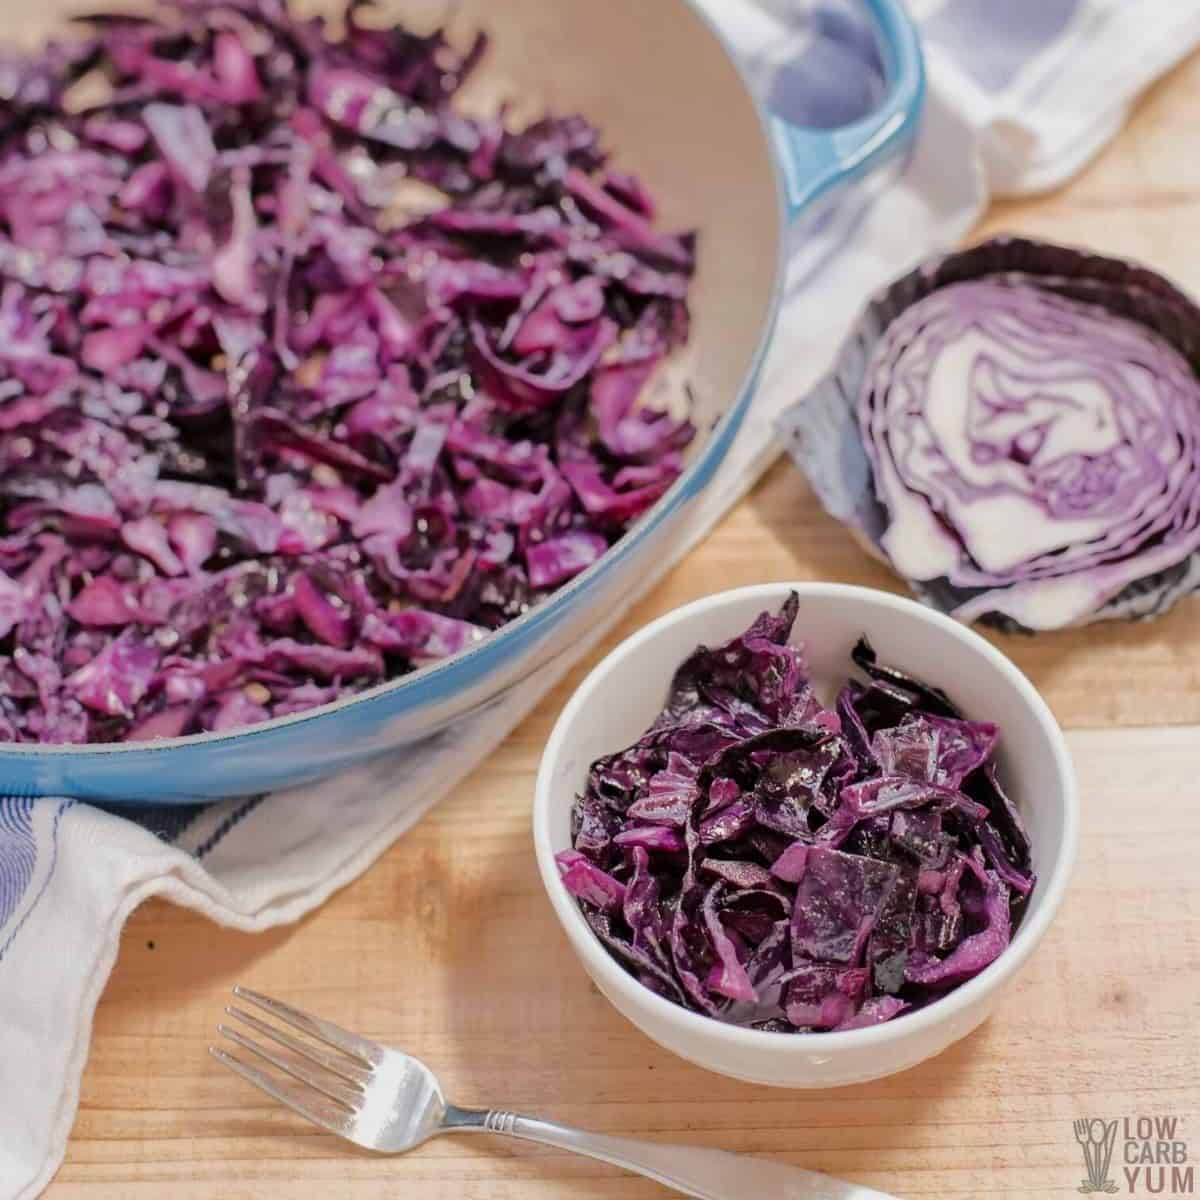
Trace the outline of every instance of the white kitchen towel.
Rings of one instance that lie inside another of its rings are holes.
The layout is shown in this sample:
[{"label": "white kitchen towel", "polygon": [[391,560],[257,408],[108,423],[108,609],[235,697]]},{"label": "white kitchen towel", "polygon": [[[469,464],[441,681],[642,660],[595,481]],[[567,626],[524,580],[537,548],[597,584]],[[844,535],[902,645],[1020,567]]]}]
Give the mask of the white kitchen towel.
[{"label": "white kitchen towel", "polygon": [[[589,645],[582,645],[449,734],[318,785],[204,807],[162,808],[132,815],[68,800],[0,799],[0,1198],[37,1196],[61,1162],[75,1113],[94,1009],[112,967],[125,917],[145,898],[160,894],[240,930],[259,930],[296,919],[355,877],[493,750]],[[929,43],[931,87],[918,140],[902,166],[847,196],[798,239],[778,334],[744,431],[700,505],[676,559],[702,538],[778,454],[773,419],[816,381],[865,295],[923,255],[957,242],[980,216],[990,190],[1044,187],[1075,169],[1116,129],[1131,100],[1150,78],[1188,51],[1200,36],[1200,5],[1178,0],[931,0],[917,9]],[[878,94],[875,57],[854,4],[839,0],[698,0],[742,55],[756,86],[791,113],[821,121],[853,118]]]}]

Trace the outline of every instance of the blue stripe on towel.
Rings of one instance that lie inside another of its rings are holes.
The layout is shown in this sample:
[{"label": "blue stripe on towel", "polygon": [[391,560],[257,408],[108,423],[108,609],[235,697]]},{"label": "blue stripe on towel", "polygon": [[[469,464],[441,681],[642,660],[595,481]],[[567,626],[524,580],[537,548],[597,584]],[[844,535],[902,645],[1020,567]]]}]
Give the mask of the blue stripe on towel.
[{"label": "blue stripe on towel", "polygon": [[37,848],[33,830],[33,799],[9,797],[0,799],[0,928],[4,927],[12,917],[32,880],[37,860]]},{"label": "blue stripe on towel", "polygon": [[[58,807],[54,817],[51,832],[51,859],[41,886],[21,917],[0,948],[1,963],[17,936],[39,904],[53,877],[57,865],[59,845],[59,833],[62,817],[77,802],[73,800],[58,801]],[[0,798],[0,811],[20,812],[16,806],[27,805],[28,832],[17,837],[24,836],[33,847],[33,862],[36,867],[37,849],[32,830],[33,804],[47,802]],[[32,868],[24,886],[8,916],[12,915],[31,879],[33,872]],[[24,818],[19,815],[12,818],[12,829],[23,829],[25,822]],[[0,839],[6,835],[0,830]]]},{"label": "blue stripe on towel", "polygon": [[209,837],[196,848],[194,856],[198,859],[202,859],[212,851],[237,825],[267,798],[266,793],[236,803]]},{"label": "blue stripe on towel", "polygon": [[172,844],[176,843],[197,817],[209,807],[203,804],[187,805],[167,805],[156,807],[132,809],[119,805],[96,804],[96,806],[114,815],[127,819],[145,829],[163,841]]}]

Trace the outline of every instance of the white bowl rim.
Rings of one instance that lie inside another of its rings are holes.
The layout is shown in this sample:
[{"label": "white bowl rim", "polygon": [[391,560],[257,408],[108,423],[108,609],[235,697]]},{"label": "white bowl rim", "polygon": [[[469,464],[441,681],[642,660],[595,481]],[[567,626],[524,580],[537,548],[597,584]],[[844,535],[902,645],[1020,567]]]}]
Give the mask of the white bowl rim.
[{"label": "white bowl rim", "polygon": [[[631,995],[657,1017],[697,1037],[712,1038],[738,1048],[809,1054],[879,1047],[946,1023],[994,991],[1017,972],[1047,931],[1066,892],[1076,857],[1079,834],[1078,780],[1063,732],[1037,689],[1012,661],[968,626],[913,600],[869,587],[829,582],[781,582],[745,586],[709,595],[668,612],[632,634],[592,668],[559,715],[544,750],[536,781],[533,814],[535,852],[543,885],[568,938],[603,987]],[[1036,913],[1023,918],[1008,947],[976,976],[926,1006],[893,1020],[855,1030],[817,1031],[804,1035],[759,1030],[728,1024],[685,1008],[643,986],[608,954],[587,923],[576,901],[565,889],[557,872],[549,831],[551,769],[562,754],[571,729],[615,664],[638,652],[667,629],[724,606],[753,598],[767,607],[794,591],[804,599],[859,600],[917,617],[943,634],[968,644],[1009,679],[1047,733],[1062,780],[1063,834],[1050,869],[1037,878],[1043,899]]]}]

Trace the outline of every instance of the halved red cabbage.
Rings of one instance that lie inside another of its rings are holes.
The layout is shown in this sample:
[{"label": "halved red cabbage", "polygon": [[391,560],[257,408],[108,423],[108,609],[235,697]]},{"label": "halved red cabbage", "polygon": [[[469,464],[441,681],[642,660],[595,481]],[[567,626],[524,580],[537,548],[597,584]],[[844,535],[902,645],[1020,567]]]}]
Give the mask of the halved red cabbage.
[{"label": "halved red cabbage", "polygon": [[560,875],[605,947],[641,982],[683,1006],[732,1023],[776,1031],[846,1030],[877,1024],[929,1003],[982,970],[1002,952],[1035,884],[1024,823],[995,778],[996,725],[966,718],[946,693],[879,662],[865,639],[852,652],[869,681],[848,683],[832,712],[818,702],[807,679],[803,649],[789,642],[798,604],[793,593],[778,614],[763,613],[745,633],[716,648],[699,647],[677,670],[667,703],[653,727],[633,746],[595,762],[573,812],[573,848],[558,855]]},{"label": "halved red cabbage", "polygon": [[[0,61],[6,83],[0,136],[0,739],[109,742],[227,729],[299,711],[467,649],[591,566],[678,478],[693,428],[687,418],[648,407],[642,389],[687,334],[693,238],[653,227],[653,202],[637,179],[608,170],[598,131],[581,116],[548,116],[522,129],[457,111],[454,96],[487,48],[484,36],[458,50],[442,36],[366,22],[362,0],[349,4],[343,30],[291,14],[284,0],[170,0],[152,15],[96,15],[86,38]],[[406,212],[405,193],[416,186],[423,201]]]},{"label": "halved red cabbage", "polygon": [[786,420],[798,460],[828,510],[851,526],[910,583],[922,599],[960,618],[1028,632],[1115,618],[1154,616],[1200,584],[1200,308],[1160,276],[1130,263],[1022,239],[997,239],[923,265],[875,297],[829,376]]},{"label": "halved red cabbage", "polygon": [[1182,354],[1149,328],[1088,303],[1041,289],[1027,280],[1000,278],[950,284],[913,305],[888,328],[874,353],[863,391],[862,426],[878,497],[891,519],[881,545],[892,564],[908,579],[943,580],[966,595],[954,610],[965,621],[998,611],[1030,629],[1053,628],[1085,619],[1134,582],[1180,564],[1200,546],[1200,380]]}]

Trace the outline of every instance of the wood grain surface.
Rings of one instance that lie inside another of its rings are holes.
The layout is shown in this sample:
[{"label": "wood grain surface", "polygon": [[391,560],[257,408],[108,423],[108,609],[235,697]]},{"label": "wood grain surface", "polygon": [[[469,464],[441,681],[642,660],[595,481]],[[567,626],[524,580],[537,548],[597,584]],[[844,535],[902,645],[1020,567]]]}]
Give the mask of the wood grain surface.
[{"label": "wood grain surface", "polygon": [[792,1093],[739,1084],[701,1071],[660,1050],[624,1021],[588,981],[557,925],[538,882],[529,832],[530,773],[552,716],[551,701],[473,778],[358,880],[298,926],[251,938],[216,929],[195,915],[152,902],[129,921],[116,973],[99,1010],[80,1112],[66,1164],[47,1194],[57,1200],[107,1197],[245,1200],[404,1198],[494,1200],[647,1200],[667,1194],[655,1185],[562,1153],[496,1140],[442,1139],[401,1160],[368,1156],[307,1125],[218,1067],[204,1052],[231,986],[240,980],[419,1055],[439,1073],[452,1099],[546,1114],[599,1131],[702,1144],[780,1158],[909,1197],[1046,1197],[1071,1193],[1084,1174],[1071,1123],[1076,1117],[1154,1114],[1178,1117],[1200,1155],[1200,877],[1200,794],[1194,737],[1182,730],[1082,731],[1071,736],[1082,779],[1086,831],[1074,886],[1052,930],[986,1025],[937,1059],[886,1081],[831,1091]]},{"label": "wood grain surface", "polygon": [[[1196,725],[1200,720],[1200,603],[1192,600],[1154,624],[1002,642],[1069,726],[1083,785],[1085,833],[1075,885],[1053,930],[989,1024],[934,1061],[882,1083],[819,1093],[774,1092],[723,1080],[673,1059],[626,1024],[588,983],[540,894],[528,826],[533,773],[551,722],[580,671],[548,698],[493,758],[362,877],[299,925],[253,938],[232,933],[162,903],[148,903],[128,923],[118,965],[98,1012],[77,1125],[51,1200],[109,1197],[244,1200],[407,1198],[646,1200],[666,1194],[654,1185],[558,1152],[486,1139],[441,1140],[402,1160],[370,1158],[307,1126],[222,1071],[204,1052],[230,986],[243,981],[419,1054],[439,1072],[455,1100],[537,1111],[599,1131],[680,1140],[770,1156],[873,1185],[902,1197],[1043,1197],[1074,1194],[1084,1170],[1070,1123],[1080,1116],[1173,1115],[1200,1158],[1200,777]],[[1200,292],[1200,158],[1193,154],[1200,62],[1194,59],[1153,90],[1115,146],[1069,188],[1050,197],[996,208],[981,231],[1019,230],[1135,255]],[[618,636],[683,601],[724,587],[768,580],[826,578],[894,587],[821,513],[793,471],[782,465],[626,620]]]}]

